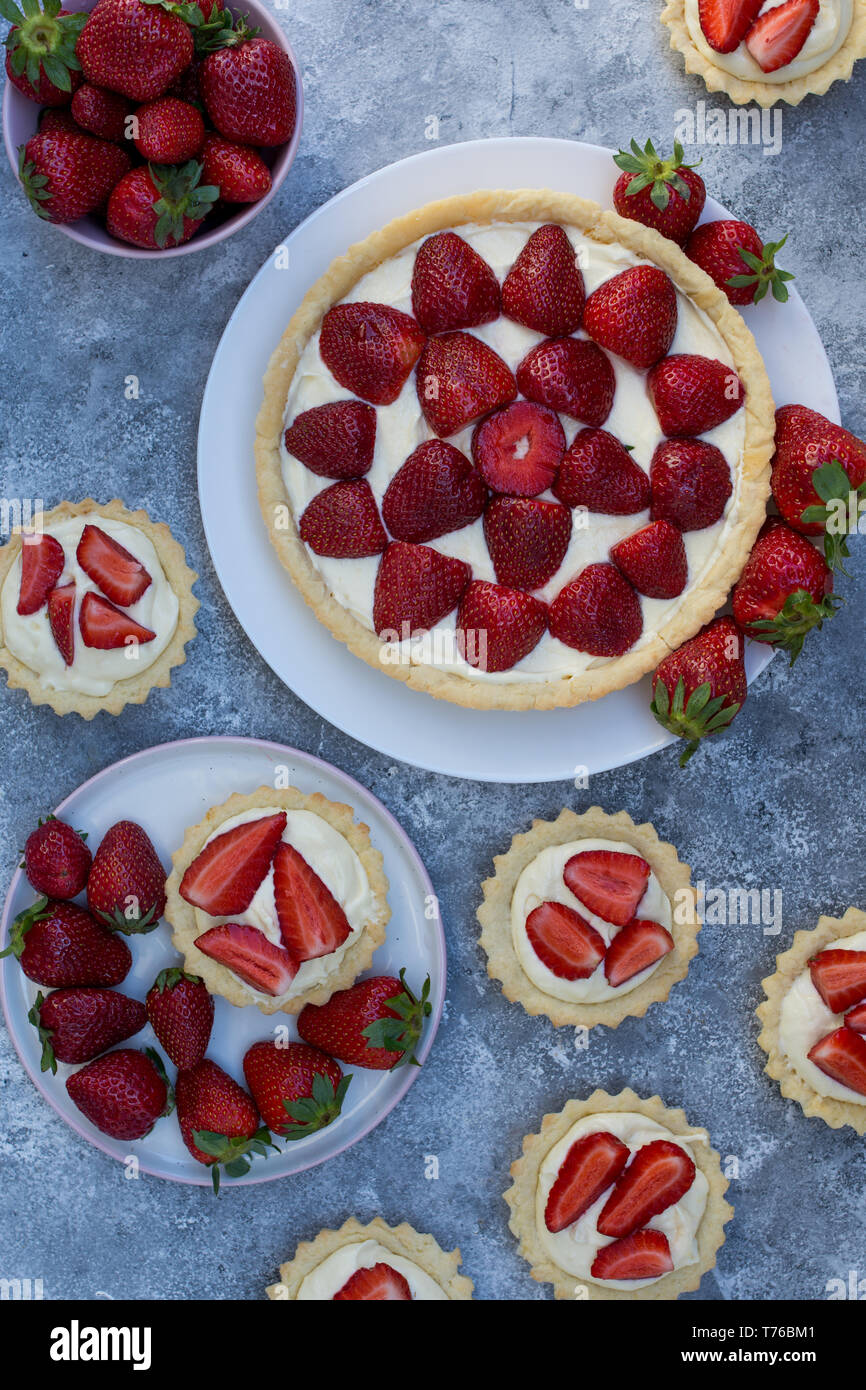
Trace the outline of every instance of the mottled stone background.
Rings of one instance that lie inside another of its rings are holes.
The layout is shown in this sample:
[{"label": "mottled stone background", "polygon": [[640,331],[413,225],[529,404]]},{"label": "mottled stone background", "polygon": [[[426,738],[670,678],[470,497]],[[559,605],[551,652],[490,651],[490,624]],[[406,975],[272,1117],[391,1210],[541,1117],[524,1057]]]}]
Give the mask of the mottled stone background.
[{"label": "mottled stone background", "polygon": [[[8,876],[33,821],[102,766],[149,745],[204,732],[248,733],[298,744],[355,774],[399,816],[424,857],[442,901],[451,961],[447,1012],[431,1059],[406,1100],[368,1139],[324,1167],[280,1183],[222,1194],[147,1179],[130,1184],[118,1166],[76,1137],[37,1096],[5,1035],[0,1036],[0,1274],[44,1278],[46,1297],[257,1298],[297,1242],[351,1215],[408,1221],[461,1248],[482,1299],[545,1298],[516,1254],[500,1195],[523,1134],[573,1094],[630,1084],[706,1123],[721,1154],[739,1156],[735,1219],[716,1269],[696,1296],[713,1299],[824,1299],[827,1280],[866,1270],[864,1140],[808,1119],[763,1076],[755,1036],[759,981],[796,930],[863,900],[862,546],[858,545],[845,608],[790,673],[780,658],[758,682],[731,738],[707,749],[682,773],[669,750],[633,767],[595,777],[587,794],[566,784],[503,788],[438,777],[387,761],[341,735],[288,692],[255,653],[226,605],[204,544],[195,489],[196,420],[210,360],[236,301],[273,246],[325,199],[378,167],[426,147],[425,118],[437,114],[443,143],[503,135],[552,135],[616,146],[636,135],[671,144],[675,112],[707,96],[669,51],[655,2],[590,0],[587,9],[564,0],[296,0],[279,14],[301,58],[308,110],[299,159],[278,197],[250,227],[206,256],[142,264],[92,254],[33,217],[7,166],[3,166],[2,496],[122,497],[173,523],[200,575],[200,635],[173,688],[117,719],[60,720],[4,689],[0,864]],[[786,920],[779,939],[753,926],[704,928],[700,954],[670,1002],[593,1039],[588,1054],[576,1053],[571,1034],[526,1016],[489,984],[476,940],[475,908],[490,861],[529,820],[593,802],[652,820],[708,884],[783,888]],[[852,83],[785,113],[782,155],[767,158],[759,148],[703,148],[703,173],[714,193],[769,235],[791,228],[786,256],[829,351],[847,424],[863,435],[863,233],[866,64]],[[422,1154],[440,1155],[440,1181],[424,1181]],[[125,402],[122,382],[132,372],[141,378],[141,400]]]}]

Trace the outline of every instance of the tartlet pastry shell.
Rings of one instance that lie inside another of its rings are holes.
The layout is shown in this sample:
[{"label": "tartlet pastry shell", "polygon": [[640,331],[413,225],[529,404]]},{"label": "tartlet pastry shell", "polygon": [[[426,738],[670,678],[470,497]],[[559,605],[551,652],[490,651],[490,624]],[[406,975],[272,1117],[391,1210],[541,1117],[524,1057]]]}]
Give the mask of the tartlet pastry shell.
[{"label": "tartlet pastry shell", "polygon": [[[482,927],[480,942],[488,957],[488,976],[502,983],[504,997],[521,1004],[529,1015],[546,1015],[555,1026],[616,1027],[627,1017],[643,1017],[651,1004],[667,999],[673,985],[687,975],[690,961],[698,950],[697,936],[701,925],[689,866],[680,862],[675,847],[660,840],[651,823],[636,825],[626,812],[609,815],[596,805],[579,815],[565,808],[554,822],[536,819],[529,831],[515,836],[507,853],[494,858],[495,873],[482,884],[484,899],[476,914]],[[514,948],[511,921],[511,906],[515,887],[524,868],[546,848],[576,839],[607,838],[627,843],[648,862],[671,904],[674,915],[670,930],[676,945],[642,984],[616,998],[594,1001],[562,1001],[542,991],[525,973]]]},{"label": "tartlet pastry shell", "polygon": [[[533,1280],[553,1284],[556,1299],[574,1299],[585,1289],[590,1300],[675,1300],[681,1293],[697,1289],[704,1274],[715,1266],[717,1252],[725,1240],[724,1226],[734,1215],[733,1207],[723,1198],[729,1184],[722,1173],[720,1156],[711,1148],[707,1131],[689,1125],[683,1111],[667,1109],[658,1096],[642,1100],[629,1088],[614,1096],[597,1089],[586,1101],[570,1100],[561,1112],[545,1115],[539,1133],[525,1136],[522,1155],[510,1167],[514,1183],[503,1195],[511,1210],[509,1225],[519,1242],[519,1253],[530,1265]],[[697,1233],[699,1262],[671,1272],[654,1283],[632,1290],[615,1289],[570,1275],[553,1263],[540,1241],[536,1229],[536,1193],[540,1169],[550,1149],[562,1139],[575,1122],[586,1116],[616,1112],[638,1112],[666,1127],[674,1136],[701,1136],[703,1141],[689,1144],[688,1151],[708,1182],[707,1205]]]},{"label": "tartlet pastry shell", "polygon": [[327,1258],[342,1247],[360,1240],[374,1239],[394,1254],[412,1261],[427,1273],[453,1301],[472,1300],[474,1285],[472,1279],[458,1273],[461,1261],[460,1248],[445,1253],[432,1235],[418,1233],[407,1222],[393,1228],[377,1217],[365,1226],[352,1217],[338,1230],[323,1230],[313,1241],[300,1243],[293,1258],[280,1266],[280,1281],[266,1288],[269,1299],[279,1301],[295,1300],[302,1281]]},{"label": "tartlet pastry shell", "polygon": [[[294,787],[278,790],[264,786],[249,794],[235,793],[220,805],[211,808],[202,822],[188,829],[182,845],[173,856],[173,869],[166,885],[166,918],[173,928],[172,939],[177,950],[184,955],[187,970],[201,976],[210,992],[219,995],[240,1008],[254,1002],[264,1015],[279,1012],[295,1015],[308,1003],[323,1005],[337,991],[348,988],[370,964],[375,951],[385,938],[385,929],[391,914],[387,901],[388,885],[381,853],[373,847],[367,825],[355,821],[351,806],[331,801],[318,793],[306,794]],[[310,811],[322,818],[345,838],[361,860],[376,904],[374,915],[348,947],[335,970],[321,983],[286,1001],[252,999],[246,988],[228,968],[199,951],[194,942],[199,934],[194,907],[180,896],[179,887],[184,874],[214,831],[228,819],[256,807]]]},{"label": "tartlet pastry shell", "polygon": [[[764,518],[769,492],[769,463],[774,447],[774,408],[768,377],[752,334],[715,283],[672,242],[657,232],[575,196],[546,190],[497,191],[455,196],[437,201],[391,222],[340,256],[306,295],[273,354],[264,381],[264,401],[258,416],[255,448],[260,507],[274,548],[307,603],[331,633],[371,666],[426,693],[467,707],[511,709],[550,708],[593,700],[636,681],[691,636],[716,613],[741,572]],[[541,681],[492,682],[459,676],[426,664],[382,663],[380,638],[348,612],[330,592],[299,536],[283,479],[280,452],[287,394],[301,354],[329,308],[344,298],[363,275],[427,234],[464,224],[492,221],[551,221],[576,228],[603,244],[619,243],[664,269],[683,293],[708,315],[726,342],[747,392],[745,444],[736,517],[723,549],[684,607],[642,647],[576,675]]]},{"label": "tartlet pastry shell", "polygon": [[777,972],[761,981],[767,999],[755,1010],[764,1027],[758,1038],[759,1047],[768,1055],[765,1073],[778,1082],[783,1095],[799,1104],[805,1115],[819,1117],[829,1126],[837,1129],[849,1125],[860,1135],[866,1134],[866,1103],[846,1102],[819,1094],[803,1076],[791,1066],[780,1044],[779,1033],[782,1002],[796,979],[807,967],[810,960],[834,941],[863,932],[866,928],[866,913],[852,907],[847,910],[841,919],[820,916],[816,929],[796,932],[790,948],[776,958]]},{"label": "tartlet pastry shell", "polygon": [[[93,513],[128,524],[142,532],[154,546],[168,582],[178,599],[179,607],[177,625],[170,641],[155,662],[138,674],[116,683],[106,695],[98,696],[70,690],[51,690],[43,685],[38,674],[16,657],[5,645],[0,618],[0,667],[6,670],[9,689],[25,689],[33,705],[49,705],[59,716],[75,712],[88,721],[103,711],[117,716],[127,704],[143,704],[153,687],[170,687],[172,670],[186,661],[185,645],[196,635],[194,616],[200,604],[191,590],[199,575],[188,567],[184,551],[165,524],[153,522],[144,510],[129,511],[118,498],[103,505],[89,498],[76,504],[64,502],[39,517],[40,524],[48,528],[54,522]],[[20,553],[22,545],[21,533],[16,533],[0,550],[0,587]]]}]

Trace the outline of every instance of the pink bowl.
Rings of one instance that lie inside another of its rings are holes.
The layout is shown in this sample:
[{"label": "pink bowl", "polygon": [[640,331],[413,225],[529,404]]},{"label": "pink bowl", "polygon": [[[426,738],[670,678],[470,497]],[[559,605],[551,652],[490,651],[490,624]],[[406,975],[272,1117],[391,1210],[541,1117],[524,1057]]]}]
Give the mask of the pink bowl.
[{"label": "pink bowl", "polygon": [[[248,224],[271,200],[286,177],[294,160],[300,139],[303,119],[303,90],[299,66],[293,50],[281,29],[260,0],[238,0],[226,7],[234,14],[248,16],[252,27],[258,27],[261,36],[278,44],[291,59],[296,75],[296,125],[291,141],[285,146],[261,152],[270,167],[272,182],[269,192],[256,203],[242,206],[213,227],[206,227],[185,244],[161,251],[138,248],[113,238],[95,217],[89,216],[68,224],[54,224],[57,230],[90,248],[116,256],[143,259],[166,259],[210,248]],[[36,133],[41,107],[24,96],[7,79],[3,95],[2,108],[3,135],[8,157],[16,178],[18,174],[18,148]],[[91,11],[97,0],[73,0],[67,7],[74,11]]]}]

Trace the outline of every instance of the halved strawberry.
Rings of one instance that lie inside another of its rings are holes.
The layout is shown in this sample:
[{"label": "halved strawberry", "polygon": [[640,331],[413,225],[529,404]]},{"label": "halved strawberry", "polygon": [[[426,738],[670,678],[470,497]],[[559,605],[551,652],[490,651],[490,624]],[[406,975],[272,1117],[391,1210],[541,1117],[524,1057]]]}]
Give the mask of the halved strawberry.
[{"label": "halved strawberry", "polygon": [[323,881],[295,847],[281,840],[274,855],[274,896],[282,941],[287,950],[300,962],[332,954],[348,939],[351,929],[344,910]]},{"label": "halved strawberry", "polygon": [[730,467],[723,453],[714,445],[702,439],[671,439],[659,442],[651,461],[649,479],[652,493],[651,516],[653,521],[665,520],[682,532],[698,530],[717,523],[733,490]]},{"label": "halved strawberry", "polygon": [[212,916],[225,916],[246,911],[269,870],[276,848],[286,827],[286,812],[279,812],[243,822],[216,836],[203,848],[185,871],[179,889],[180,895],[188,902]]},{"label": "halved strawberry", "polygon": [[801,51],[812,30],[820,12],[820,0],[788,0],[758,17],[746,37],[746,47],[764,73],[770,73],[790,64]]},{"label": "halved strawberry", "polygon": [[845,1026],[859,1034],[866,1034],[866,1002],[856,1006],[845,1015]]},{"label": "halved strawberry", "polygon": [[838,949],[827,949],[815,956],[810,963],[810,973],[813,985],[830,1011],[835,1014],[843,1014],[854,1005],[866,999],[866,951]]},{"label": "halved strawberry", "polygon": [[644,369],[650,367],[667,354],[675,336],[678,318],[676,291],[670,278],[659,268],[641,264],[619,273],[601,284],[588,298],[584,312],[584,329],[593,340],[638,368]]},{"label": "halved strawberry", "polygon": [[398,541],[425,543],[470,524],[481,516],[488,495],[486,486],[467,458],[456,448],[442,439],[426,440],[412,452],[388,484],[382,502],[382,515],[390,533]]},{"label": "halved strawberry", "polygon": [[866,1095],[866,1038],[848,1027],[841,1027],[819,1041],[808,1053],[808,1057],[821,1071],[832,1079],[862,1095]]},{"label": "halved strawberry", "polygon": [[195,945],[207,956],[220,962],[253,988],[274,997],[281,995],[289,989],[299,967],[299,962],[285,949],[272,943],[261,931],[251,925],[227,923],[210,929],[195,939]]},{"label": "halved strawberry", "polygon": [[623,927],[632,919],[645,892],[651,871],[648,863],[639,855],[607,850],[587,850],[574,855],[565,866],[563,877],[567,887],[593,913],[615,926]]},{"label": "halved strawberry", "polygon": [[53,638],[66,665],[69,666],[73,663],[75,638],[74,631],[74,618],[76,595],[76,587],[74,581],[52,590],[48,597],[48,619]]},{"label": "halved strawberry", "polygon": [[671,599],[682,593],[688,578],[688,565],[685,547],[680,531],[666,520],[656,520],[612,546],[610,556],[616,565],[638,592],[650,598]]},{"label": "halved strawberry", "polygon": [[695,1164],[689,1154],[677,1144],[668,1140],[654,1140],[640,1148],[619,1178],[597,1221],[597,1228],[600,1233],[619,1239],[631,1235],[653,1218],[679,1201],[692,1186],[696,1172]]},{"label": "halved strawberry", "polygon": [[334,306],[325,316],[320,333],[319,348],[322,359],[338,383],[354,394],[376,405],[389,405],[397,399],[424,346],[427,337],[413,318],[390,306],[367,302],[353,302]]},{"label": "halved strawberry", "polygon": [[500,315],[500,287],[495,274],[481,256],[461,237],[450,230],[430,236],[421,246],[415,258],[412,280],[412,310],[417,321],[428,334],[468,328],[492,321]]},{"label": "halved strawberry", "polygon": [[98,586],[111,602],[122,607],[129,607],[140,599],[152,582],[150,574],[137,558],[98,526],[87,524],[84,528],[77,547],[76,556],[79,565]]},{"label": "halved strawberry", "polygon": [[564,230],[557,225],[544,225],[533,232],[515,261],[502,286],[502,307],[504,315],[550,338],[575,333],[580,326],[585,299],[585,286],[575,250]]},{"label": "halved strawberry", "polygon": [[531,590],[543,587],[559,569],[568,548],[572,529],[572,515],[563,504],[539,499],[498,496],[492,499],[484,515],[484,534],[498,582],[506,587]]},{"label": "halved strawberry", "polygon": [[65,561],[64,551],[59,541],[51,535],[43,534],[39,536],[27,536],[23,538],[21,557],[21,577],[17,613],[23,616],[34,614],[40,610],[63,572]]},{"label": "halved strawberry", "polygon": [[84,597],[79,615],[79,628],[85,645],[92,648],[107,650],[127,647],[137,643],[142,645],[155,639],[155,632],[141,625],[107,599],[93,592],[88,592]]},{"label": "halved strawberry", "polygon": [[594,427],[602,426],[612,409],[616,387],[614,370],[605,353],[593,342],[567,337],[545,340],[530,351],[517,368],[517,383],[522,394],[532,401]]},{"label": "halved strawberry", "polygon": [[459,651],[470,666],[487,671],[499,671],[510,669],[532,651],[540,640],[547,627],[547,607],[542,601],[523,591],[483,581],[472,581],[464,591],[457,617],[457,638]]},{"label": "halved strawberry", "polygon": [[518,496],[534,497],[552,487],[565,451],[566,438],[557,414],[547,407],[522,400],[518,400],[486,417],[475,429],[472,441],[473,458],[485,482],[496,492]]},{"label": "halved strawberry", "polygon": [[545,1211],[545,1225],[550,1232],[557,1233],[576,1222],[618,1178],[630,1156],[629,1148],[608,1131],[598,1131],[584,1136],[571,1145],[548,1195]]},{"label": "halved strawberry", "polygon": [[699,23],[710,47],[721,53],[731,53],[740,45],[760,13],[765,0],[699,0]]},{"label": "halved strawberry", "polygon": [[517,393],[516,381],[509,368],[493,349],[473,335],[462,332],[450,332],[429,340],[421,354],[416,373],[416,388],[422,411],[432,431],[440,437],[451,436],[476,419],[513,400]]},{"label": "halved strawberry", "polygon": [[594,656],[618,656],[628,650],[640,637],[643,627],[643,617],[639,598],[633,587],[612,564],[595,563],[587,566],[559,592],[550,607],[549,624],[551,634],[566,645]]},{"label": "halved strawberry", "polygon": [[558,499],[570,507],[585,506],[591,511],[612,515],[632,515],[647,509],[650,504],[650,482],[647,473],[635,463],[628,451],[616,437],[602,429],[587,428],[578,432],[563,459],[553,490]]},{"label": "halved strawberry", "polygon": [[471,578],[471,566],[423,545],[393,542],[384,553],[378,570],[374,592],[373,622],[376,632],[390,641],[402,641],[415,633],[432,628],[456,607],[465,588]]},{"label": "halved strawberry", "polygon": [[641,1230],[626,1238],[614,1241],[600,1248],[591,1267],[591,1276],[596,1279],[623,1281],[649,1279],[656,1279],[673,1270],[674,1266],[667,1237],[660,1231],[652,1229]]},{"label": "halved strawberry", "polygon": [[605,978],[614,989],[648,968],[673,950],[675,943],[669,932],[660,924],[652,920],[634,918],[613,938],[607,950],[604,966]]},{"label": "halved strawberry", "polygon": [[410,1287],[405,1277],[385,1262],[380,1262],[375,1265],[356,1270],[334,1296],[332,1301],[412,1301],[412,1296]]},{"label": "halved strawberry", "polygon": [[647,378],[647,388],[663,433],[669,437],[697,436],[716,428],[734,415],[745,403],[745,390],[735,370],[720,361],[693,354],[675,354],[664,358],[651,368]]},{"label": "halved strawberry", "polygon": [[526,933],[531,946],[541,962],[557,977],[567,980],[587,979],[592,975],[605,955],[606,944],[602,935],[569,906],[553,901],[541,903],[527,916],[525,924]]},{"label": "halved strawberry", "polygon": [[285,431],[284,440],[287,451],[299,460],[315,474],[336,480],[348,480],[361,477],[369,471],[373,461],[376,432],[376,411],[370,404],[356,400],[328,402],[299,414]]},{"label": "halved strawberry", "polygon": [[359,558],[382,553],[388,542],[373,493],[366,479],[335,482],[315,496],[304,511],[299,524],[299,536],[316,554],[337,558]]}]

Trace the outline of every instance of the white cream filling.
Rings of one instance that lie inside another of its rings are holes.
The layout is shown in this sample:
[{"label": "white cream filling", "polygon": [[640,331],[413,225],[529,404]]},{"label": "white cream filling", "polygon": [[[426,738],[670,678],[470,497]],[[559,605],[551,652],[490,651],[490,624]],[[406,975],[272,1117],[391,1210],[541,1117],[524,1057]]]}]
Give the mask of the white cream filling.
[{"label": "white cream filling", "polygon": [[[554,1263],[575,1278],[598,1283],[605,1287],[627,1290],[641,1288],[659,1281],[652,1279],[619,1281],[593,1279],[590,1272],[597,1252],[613,1239],[598,1232],[596,1223],[612,1191],[610,1186],[576,1222],[557,1233],[549,1232],[545,1222],[545,1212],[548,1196],[569,1150],[577,1140],[596,1132],[610,1132],[634,1153],[646,1144],[661,1139],[673,1142],[688,1153],[690,1143],[703,1141],[703,1136],[688,1137],[671,1133],[667,1128],[637,1112],[613,1112],[587,1116],[575,1123],[564,1137],[549,1151],[540,1168],[536,1198],[536,1223],[539,1240]],[[697,1233],[706,1208],[709,1183],[700,1168],[696,1168],[694,1182],[680,1200],[646,1223],[649,1229],[661,1231],[667,1238],[675,1271],[699,1260]]]},{"label": "white cream filling", "polygon": [[[783,1000],[780,1012],[779,1036],[781,1047],[795,1071],[820,1095],[850,1103],[866,1105],[866,1096],[834,1080],[809,1060],[808,1053],[815,1044],[844,1024],[844,1015],[831,1013],[813,984],[808,966],[797,978]],[[866,931],[831,942],[822,950],[866,951]]]},{"label": "white cream filling", "polygon": [[[177,627],[179,601],[167,579],[153,544],[140,530],[124,522],[92,513],[49,523],[44,531],[58,540],[64,549],[65,565],[57,586],[75,582],[76,594],[74,617],[74,661],[67,668],[51,632],[46,603],[37,613],[23,616],[16,612],[20,589],[22,562],[20,555],[11,567],[0,592],[0,614],[4,641],[11,653],[38,675],[45,689],[74,691],[95,696],[106,696],[118,682],[131,679],[149,668],[166,648]],[[140,599],[122,611],[156,634],[154,640],[111,650],[102,650],[85,646],[79,627],[79,615],[85,594],[102,592],[76,561],[76,549],[85,525],[94,524],[133,554],[145,566],[153,581]]]},{"label": "white cream filling", "polygon": [[447,1300],[448,1296],[437,1282],[414,1262],[393,1253],[376,1240],[370,1239],[345,1245],[324,1259],[300,1284],[296,1297],[300,1301],[330,1301],[358,1270],[369,1268],[379,1263],[386,1263],[407,1280],[414,1300],[423,1301]]},{"label": "white cream filling", "polygon": [[[346,838],[321,817],[308,810],[288,810],[286,827],[282,839],[297,850],[321,879],[345,912],[351,931],[345,942],[329,955],[302,962],[288,990],[279,997],[265,994],[236,977],[253,1002],[277,999],[281,1003],[325,982],[336,969],[349,947],[373,917],[377,905],[361,860]],[[274,892],[274,872],[272,864],[245,912],[228,916],[211,916],[197,907],[195,914],[198,935],[222,923],[231,922],[257,927],[274,945],[282,945]],[[275,814],[275,807],[254,807],[226,820],[217,827],[205,844],[238,825]]]},{"label": "white cream filling", "polygon": [[[608,661],[576,651],[546,633],[533,651],[508,671],[490,673],[478,671],[463,660],[455,646],[456,613],[452,612],[427,637],[401,644],[400,658],[433,665],[465,677],[501,683],[572,676]],[[740,484],[740,467],[745,438],[745,414],[743,410],[703,437],[721,449],[731,467],[734,491],[718,524],[684,535],[690,579],[683,595],[668,601],[640,598],[645,626],[637,650],[684,604],[725,543]],[[393,475],[419,444],[433,436],[418,403],[414,370],[393,405],[377,408],[377,429],[373,465],[366,476],[379,505]],[[610,354],[616,378],[614,406],[604,428],[633,448],[632,457],[647,473],[655,448],[663,437],[646,389],[646,374]],[[649,522],[649,511],[625,518],[576,511],[569,548],[557,573],[537,595],[550,602],[567,582],[591,563],[608,561],[611,546]],[[373,596],[380,556],[343,560],[319,556],[307,547],[307,554],[338,602],[368,629],[372,629]],[[336,399],[351,399],[353,394],[338,385],[321,359],[317,332],[303,351],[290,388],[285,415],[286,425],[303,411]],[[411,279],[419,241],[364,276],[347,296],[347,301],[370,300],[411,313]],[[495,223],[456,229],[503,281],[537,223]],[[732,355],[710,319],[682,293],[678,292],[678,329],[670,352],[704,355],[733,366]],[[643,261],[621,246],[596,243],[573,228],[565,228],[579,258],[588,294],[612,276]],[[476,580],[496,581],[480,520],[431,542],[433,548],[469,563]],[[543,336],[503,317],[469,331],[493,347],[513,371]],[[316,475],[288,453],[283,442],[281,449],[283,478],[295,517],[299,519],[312,499],[331,482]],[[473,423],[450,440],[470,459]],[[568,444],[583,426],[561,415]]]},{"label": "white cream filling", "polygon": [[[659,961],[615,988],[606,982],[603,960],[589,978],[570,981],[559,977],[547,968],[536,954],[528,938],[525,925],[527,916],[543,902],[560,902],[576,911],[601,934],[607,946],[621,929],[590,911],[566,885],[563,876],[565,865],[574,855],[585,851],[602,850],[632,854],[638,853],[631,845],[604,839],[586,839],[548,847],[527,865],[518,879],[512,900],[512,937],[516,954],[525,973],[541,991],[560,1000],[592,1003],[616,997],[635,989],[658,968]],[[670,931],[672,918],[671,904],[652,871],[644,894],[635,912],[635,917],[652,919]]]},{"label": "white cream filling", "polygon": [[[820,0],[820,10],[813,27],[801,51],[792,62],[770,73],[765,73],[752,56],[744,41],[731,53],[719,53],[708,44],[700,24],[699,13],[699,0],[685,0],[685,17],[690,36],[698,50],[714,65],[745,81],[781,84],[809,74],[827,62],[841,49],[849,34],[853,17],[853,0]],[[761,16],[786,0],[766,0],[761,10]]]}]

